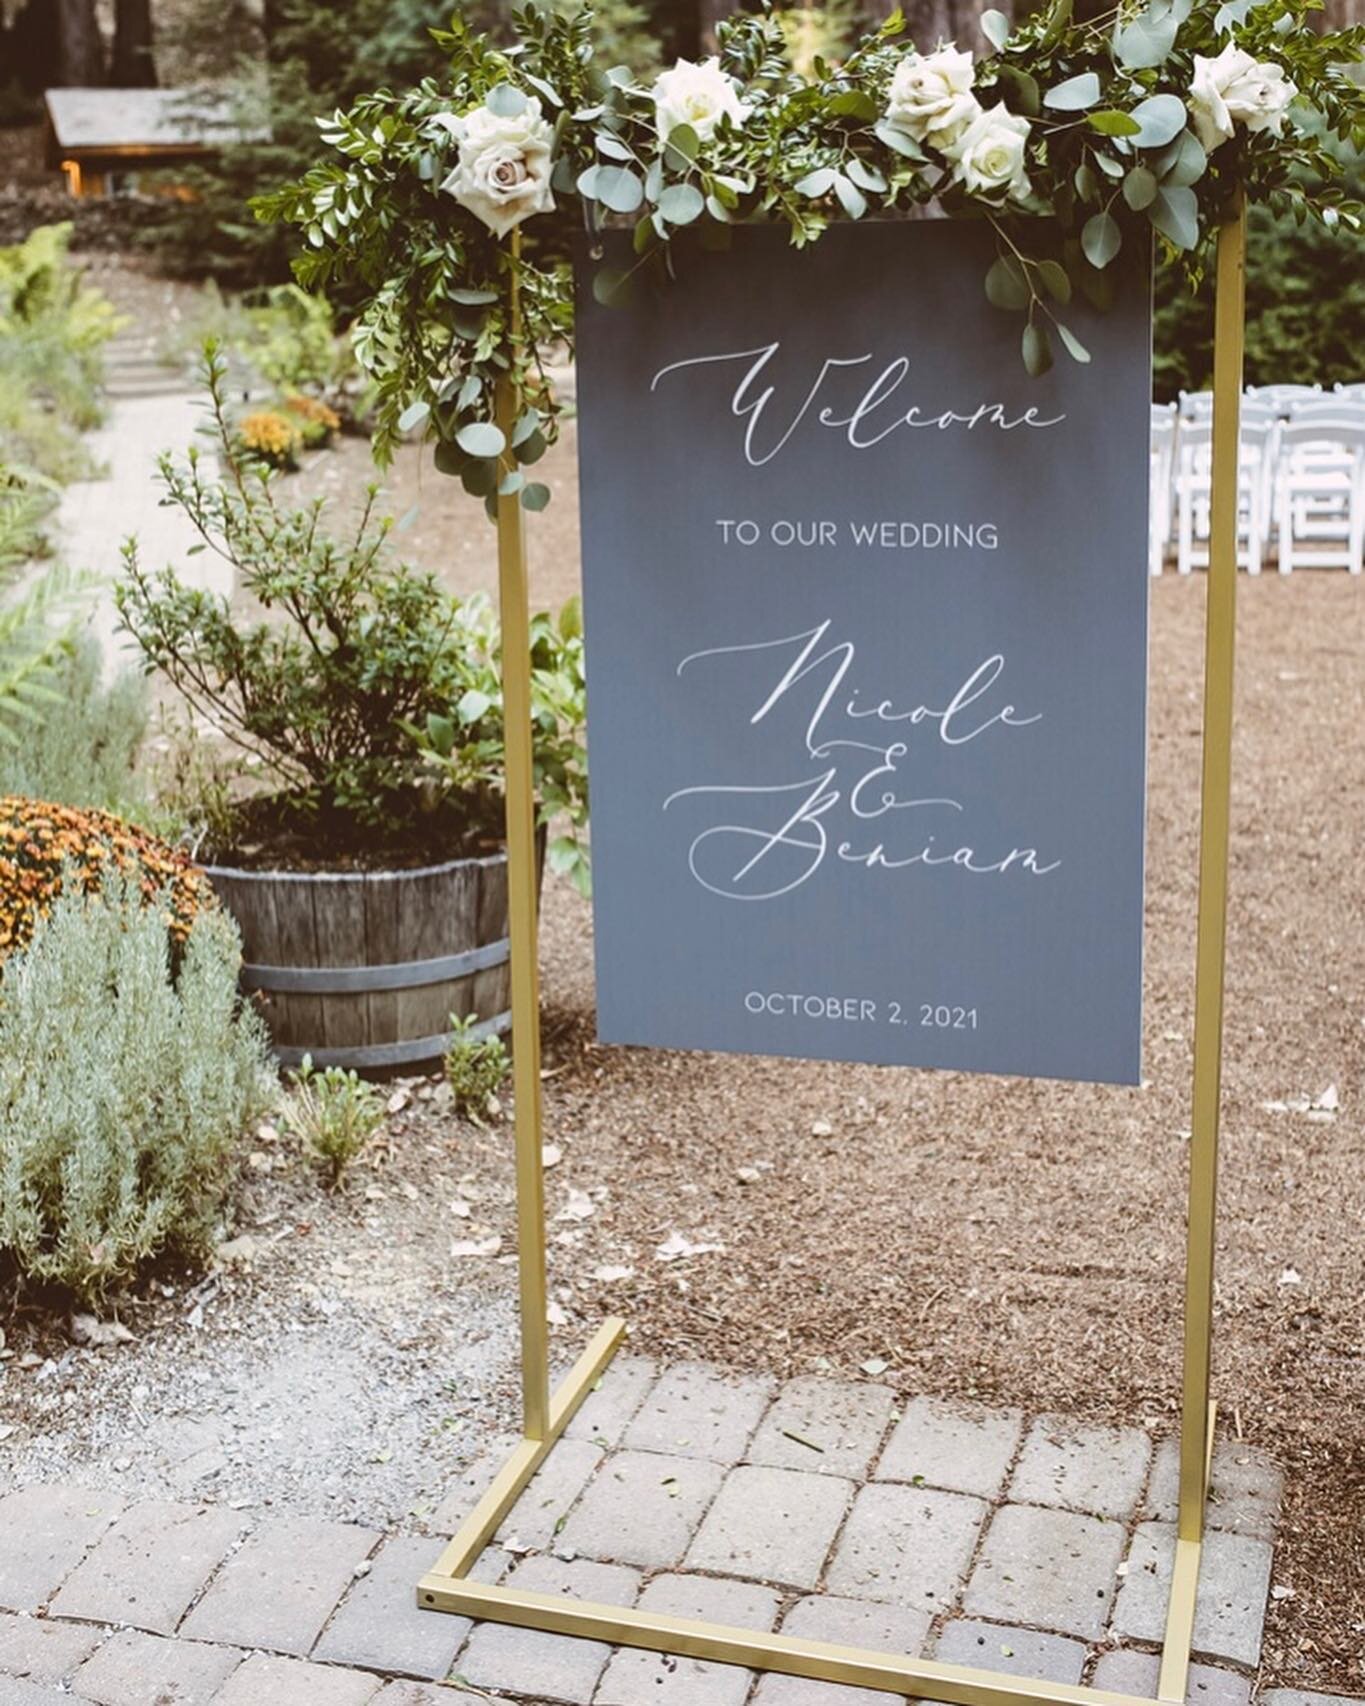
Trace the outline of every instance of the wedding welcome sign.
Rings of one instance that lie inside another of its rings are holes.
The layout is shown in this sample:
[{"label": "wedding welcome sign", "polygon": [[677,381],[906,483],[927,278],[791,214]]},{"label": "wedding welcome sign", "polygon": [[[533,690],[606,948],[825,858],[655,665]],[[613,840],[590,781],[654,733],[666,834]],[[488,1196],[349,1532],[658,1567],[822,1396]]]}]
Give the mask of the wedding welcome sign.
[{"label": "wedding welcome sign", "polygon": [[1065,313],[1093,357],[1031,380],[1018,363],[1018,321],[988,304],[979,283],[995,242],[987,227],[945,221],[837,226],[800,254],[775,229],[737,228],[729,251],[679,254],[676,281],[606,308],[584,287],[578,309],[580,446],[599,1032],[605,1041],[1121,1082],[1139,1079],[1144,820],[1150,304],[1140,278],[1108,314]]}]

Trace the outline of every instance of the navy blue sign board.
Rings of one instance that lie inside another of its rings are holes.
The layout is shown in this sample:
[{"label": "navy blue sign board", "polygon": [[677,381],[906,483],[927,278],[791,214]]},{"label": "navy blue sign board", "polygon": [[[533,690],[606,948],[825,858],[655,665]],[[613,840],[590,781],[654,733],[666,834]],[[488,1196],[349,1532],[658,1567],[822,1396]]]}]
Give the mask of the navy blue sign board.
[{"label": "navy blue sign board", "polygon": [[[802,253],[777,228],[738,228],[726,253],[686,247],[670,284],[637,288],[628,306],[600,306],[581,265],[578,316],[581,487],[599,1036],[610,1042],[1129,1083],[1140,1078],[1151,319],[1147,281],[1132,277],[1110,312],[1063,311],[1094,359],[1030,379],[1019,360],[1020,317],[991,307],[982,290],[995,239],[985,226],[937,221],[837,226]],[[630,267],[629,235],[611,235],[606,259]]]}]

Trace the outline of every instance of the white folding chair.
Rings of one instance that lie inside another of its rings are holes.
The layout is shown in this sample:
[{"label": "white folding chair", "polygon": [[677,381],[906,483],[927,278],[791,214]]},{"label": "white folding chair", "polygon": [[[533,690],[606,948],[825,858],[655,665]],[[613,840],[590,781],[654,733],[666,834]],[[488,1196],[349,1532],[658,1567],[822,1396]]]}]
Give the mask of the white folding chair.
[{"label": "white folding chair", "polygon": [[1281,414],[1287,413],[1300,401],[1318,398],[1323,395],[1321,384],[1284,383],[1247,387],[1247,400],[1263,402]]},{"label": "white folding chair", "polygon": [[[1303,419],[1297,412],[1281,429],[1276,479],[1278,519],[1278,565],[1281,574],[1290,574],[1296,566],[1345,567],[1353,574],[1361,573],[1365,547],[1365,411],[1340,409],[1336,419],[1313,408]],[[1302,552],[1300,546],[1311,541],[1315,547],[1326,541],[1328,548]]]},{"label": "white folding chair", "polygon": [[[1177,520],[1177,571],[1183,575],[1208,563],[1209,509],[1211,482],[1212,420],[1206,419],[1181,420],[1177,448],[1176,498]],[[1238,509],[1238,562],[1252,574],[1260,573],[1264,557],[1266,526],[1266,498],[1265,461],[1274,426],[1268,419],[1243,419],[1240,439]]]},{"label": "white folding chair", "polygon": [[1177,419],[1176,404],[1152,406],[1150,465],[1150,504],[1149,571],[1154,576],[1162,574],[1167,547],[1170,541],[1174,511],[1173,490]]},{"label": "white folding chair", "polygon": [[1334,391],[1335,395],[1358,401],[1365,401],[1365,382],[1337,382]]}]

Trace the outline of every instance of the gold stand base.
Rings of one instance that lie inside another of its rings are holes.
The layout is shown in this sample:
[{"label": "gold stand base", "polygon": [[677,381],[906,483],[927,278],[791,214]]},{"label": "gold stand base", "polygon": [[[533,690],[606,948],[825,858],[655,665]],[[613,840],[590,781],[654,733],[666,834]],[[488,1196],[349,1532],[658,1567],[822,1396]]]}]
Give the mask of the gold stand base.
[{"label": "gold stand base", "polygon": [[[1018,1679],[985,1670],[587,1602],[469,1581],[467,1574],[575,1412],[590,1393],[622,1341],[626,1323],[614,1317],[604,1323],[551,1399],[546,1438],[522,1440],[431,1570],[416,1586],[419,1608],[750,1668],[945,1702],[950,1706],[1155,1706],[1143,1698],[1077,1686]],[[1178,1539],[1156,1706],[1184,1706],[1202,1541]],[[1211,1413],[1205,1467],[1206,1490],[1213,1432]]]}]

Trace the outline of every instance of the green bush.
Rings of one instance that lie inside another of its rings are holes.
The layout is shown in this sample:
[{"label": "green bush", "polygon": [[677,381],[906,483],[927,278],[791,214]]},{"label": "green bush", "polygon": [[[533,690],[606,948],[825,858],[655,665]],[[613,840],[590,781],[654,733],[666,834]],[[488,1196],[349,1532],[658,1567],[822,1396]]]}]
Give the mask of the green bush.
[{"label": "green bush", "polygon": [[[1357,382],[1365,378],[1365,277],[1359,235],[1346,231],[1334,234],[1313,220],[1298,226],[1289,214],[1278,216],[1261,206],[1250,211],[1248,226],[1245,377],[1248,384]],[[1208,388],[1212,380],[1213,294],[1209,284],[1192,298],[1173,265],[1158,269],[1154,361],[1157,400],[1170,401],[1179,391]],[[1331,148],[1340,160],[1347,194],[1365,198],[1365,156],[1335,141]]]},{"label": "green bush", "polygon": [[69,883],[26,951],[6,962],[0,981],[0,1254],[32,1281],[59,1285],[91,1305],[135,1279],[146,1263],[163,1256],[200,1260],[212,1247],[246,1128],[269,1107],[268,1055],[260,1019],[237,998],[240,941],[230,919],[215,910],[196,918],[173,981],[163,905],[145,906],[137,885],[120,879],[91,897]]},{"label": "green bush", "polygon": [[0,465],[38,473],[66,482],[87,471],[88,462],[78,434],[97,424],[101,415],[99,389],[103,368],[103,346],[118,328],[118,316],[102,294],[86,285],[68,258],[69,224],[36,228],[22,244],[0,250]]},{"label": "green bush", "polygon": [[24,795],[74,807],[95,807],[138,819],[147,812],[135,768],[148,726],[148,694],[145,679],[129,670],[104,683],[100,647],[86,635],[55,663],[49,680],[56,697],[41,704],[39,720],[24,727],[21,739],[9,745],[0,740],[0,795]]}]

